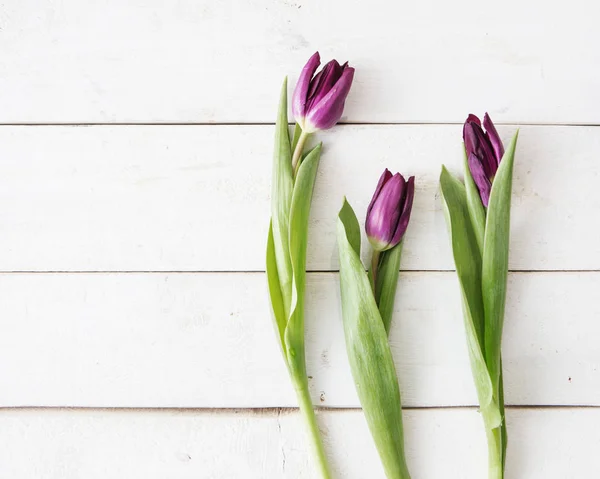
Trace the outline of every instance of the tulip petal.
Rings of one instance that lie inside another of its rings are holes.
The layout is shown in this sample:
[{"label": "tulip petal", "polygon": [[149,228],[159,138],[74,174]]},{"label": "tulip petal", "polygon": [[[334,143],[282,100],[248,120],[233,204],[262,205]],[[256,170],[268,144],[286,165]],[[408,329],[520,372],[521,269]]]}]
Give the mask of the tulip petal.
[{"label": "tulip petal", "polygon": [[480,120],[476,115],[471,113],[472,114],[469,114],[467,119],[466,122],[473,123],[477,124],[479,126],[483,125],[482,124]]},{"label": "tulip petal", "polygon": [[304,117],[305,117],[308,94],[312,77],[320,64],[320,57],[319,52],[315,52],[308,61],[301,72],[295,87],[292,98],[292,112],[294,117],[299,124]]},{"label": "tulip petal", "polygon": [[305,111],[310,111],[313,105],[319,102],[333,87],[340,78],[343,71],[342,68],[336,60],[330,60],[323,68],[312,80],[309,89]]},{"label": "tulip petal", "polygon": [[315,91],[320,82],[320,80],[326,67],[325,67],[315,74],[310,82],[309,89],[307,95],[307,104],[311,97],[313,97],[315,93]]},{"label": "tulip petal", "polygon": [[504,149],[503,144],[495,127],[491,119],[487,113],[485,113],[483,123],[487,135],[490,143],[491,143],[495,156],[498,166],[504,154]]},{"label": "tulip petal", "polygon": [[464,124],[464,141],[466,150],[468,155],[475,154],[481,161],[484,170],[487,177],[491,180],[494,176],[497,170],[498,166],[492,146],[489,139],[480,126],[474,122],[470,122]]},{"label": "tulip petal", "polygon": [[468,164],[471,175],[479,191],[480,197],[483,204],[487,209],[491,190],[491,183],[484,170],[481,160],[473,153],[469,153],[468,158]]},{"label": "tulip petal", "polygon": [[405,187],[406,183],[401,174],[397,173],[384,184],[367,218],[366,225],[366,229],[367,235],[374,246],[384,250],[393,245],[391,242],[399,220],[400,214],[400,205],[404,195]]},{"label": "tulip petal", "polygon": [[367,219],[379,194],[384,184],[393,176],[391,172],[386,168],[382,174],[378,182],[375,192],[367,209]]},{"label": "tulip petal", "polygon": [[481,122],[479,118],[475,115],[473,114],[469,114],[467,119],[464,124],[463,129],[463,140],[466,141],[465,139],[466,135],[466,128],[467,124],[472,123],[474,123],[481,127]]},{"label": "tulip petal", "polygon": [[327,94],[323,97],[307,111],[304,131],[311,133],[320,130],[325,130],[330,128],[338,122],[342,115],[346,99],[351,87],[354,75],[354,68],[350,67],[346,67],[337,83],[331,88]]},{"label": "tulip petal", "polygon": [[[463,140],[468,154],[475,151],[477,147],[477,141],[478,141],[476,132],[475,128],[477,127],[472,124],[475,122],[465,121],[463,128]],[[469,115],[469,119],[472,115]]]},{"label": "tulip petal", "polygon": [[402,210],[391,243],[395,245],[401,241],[407,229],[410,218],[414,196],[414,176],[411,176],[406,183],[406,187],[404,192],[404,196],[402,200]]}]

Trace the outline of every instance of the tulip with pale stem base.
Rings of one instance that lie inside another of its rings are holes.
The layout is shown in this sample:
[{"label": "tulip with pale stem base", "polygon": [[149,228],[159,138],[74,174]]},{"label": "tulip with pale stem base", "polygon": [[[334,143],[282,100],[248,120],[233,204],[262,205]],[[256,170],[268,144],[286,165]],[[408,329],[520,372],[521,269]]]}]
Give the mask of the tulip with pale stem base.
[{"label": "tulip with pale stem base", "polygon": [[352,85],[354,73],[354,68],[348,66],[347,62],[341,65],[335,60],[329,61],[319,73],[315,73],[320,64],[320,54],[316,51],[307,62],[300,75],[292,97],[292,112],[298,126],[301,130],[293,155],[292,162],[293,175],[296,176],[301,161],[305,143],[310,134],[319,131],[326,130],[334,126],[340,119],[344,109],[345,101]]},{"label": "tulip with pale stem base", "polygon": [[332,127],[341,117],[345,100],[351,86],[354,70],[333,60],[315,75],[320,62],[319,54],[315,53],[305,66],[300,76],[293,95],[292,108],[297,124],[293,139],[290,143],[287,108],[287,82],[283,85],[278,116],[276,124],[274,166],[272,183],[271,222],[267,244],[267,257],[266,270],[276,331],[286,365],[296,392],[300,411],[313,447],[318,470],[322,479],[330,479],[331,476],[309,389],[305,356],[304,305],[306,274],[306,255],[309,217],[311,202],[321,151],[321,144],[304,154],[306,142],[311,133]]}]

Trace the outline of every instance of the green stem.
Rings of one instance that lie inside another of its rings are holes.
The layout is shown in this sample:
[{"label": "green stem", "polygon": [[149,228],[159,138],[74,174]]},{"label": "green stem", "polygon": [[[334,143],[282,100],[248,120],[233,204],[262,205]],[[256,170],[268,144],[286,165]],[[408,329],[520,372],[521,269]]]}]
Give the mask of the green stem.
[{"label": "green stem", "polygon": [[314,455],[317,461],[318,469],[321,479],[331,479],[331,475],[320,432],[317,424],[316,417],[311,397],[310,396],[306,374],[302,377],[294,378],[294,383],[299,404],[300,413],[307,428],[307,431],[312,443]]},{"label": "green stem", "polygon": [[377,272],[379,264],[380,256],[380,252],[377,250],[373,250],[371,262],[371,276],[373,293],[376,298],[376,280]]},{"label": "green stem", "polygon": [[489,472],[488,479],[504,479],[503,462],[503,453],[501,432],[501,428],[490,429],[486,427],[487,440],[488,444],[488,470]]},{"label": "green stem", "polygon": [[305,143],[308,138],[311,134],[302,131],[299,138],[293,153],[292,159],[292,163],[293,177],[295,178],[297,174],[298,169],[300,165]]},{"label": "green stem", "polygon": [[502,378],[501,358],[500,360],[500,376],[499,381],[494,388],[494,397],[498,399],[502,423],[500,427],[491,428],[490,422],[485,420],[486,424],[486,430],[488,446],[488,459],[489,479],[504,479],[504,457],[506,444],[504,444],[505,427],[504,408],[504,400]]}]

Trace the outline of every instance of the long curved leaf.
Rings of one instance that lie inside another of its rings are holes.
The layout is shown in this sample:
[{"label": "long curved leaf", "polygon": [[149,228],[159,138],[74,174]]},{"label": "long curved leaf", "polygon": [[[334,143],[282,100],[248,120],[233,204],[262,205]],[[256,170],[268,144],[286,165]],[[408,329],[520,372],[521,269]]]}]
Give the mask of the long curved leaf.
[{"label": "long curved leaf", "polygon": [[464,321],[468,348],[472,371],[482,414],[486,416],[486,423],[492,428],[498,427],[502,423],[498,406],[494,403],[493,385],[486,365],[483,346],[484,330],[484,313],[481,286],[481,256],[477,253],[478,249],[477,242],[470,219],[466,196],[465,186],[448,172],[446,168],[442,167],[440,182],[445,211],[450,233],[455,264],[460,286],[463,304]]},{"label": "long curved leaf", "polygon": [[289,314],[291,300],[292,278],[292,268],[289,255],[289,216],[293,187],[293,182],[291,162],[292,158],[289,135],[287,111],[287,78],[282,85],[276,128],[273,165],[271,203],[273,250],[285,313]]},{"label": "long curved leaf", "polygon": [[403,245],[403,241],[394,247],[382,253],[376,280],[375,294],[376,300],[384,325],[387,334],[389,335],[393,313],[398,281],[401,258]]},{"label": "long curved leaf", "polygon": [[289,253],[293,273],[290,311],[284,339],[287,350],[290,367],[304,368],[304,305],[306,254],[308,235],[308,224],[312,197],[321,151],[320,143],[308,153],[299,168],[293,190],[290,212],[289,237]]},{"label": "long curved leaf", "polygon": [[485,349],[486,361],[495,389],[495,397],[499,396],[501,342],[505,304],[508,266],[510,218],[514,156],[518,135],[517,131],[503,157],[492,185],[486,221],[482,267],[482,286],[485,316]]},{"label": "long curved leaf", "polygon": [[266,271],[274,321],[282,349],[285,350],[284,339],[284,334],[287,322],[284,303],[282,295],[276,261],[272,227],[272,222],[269,227],[266,256]]},{"label": "long curved leaf", "polygon": [[360,242],[355,239],[360,237],[360,232],[356,218],[349,204],[345,200],[338,219],[337,233],[340,262],[340,278],[343,320],[348,357],[357,390],[365,416],[388,478],[393,479],[406,479],[410,477],[405,461],[401,404],[397,377],[386,333],[371,287],[367,274],[360,260]]}]

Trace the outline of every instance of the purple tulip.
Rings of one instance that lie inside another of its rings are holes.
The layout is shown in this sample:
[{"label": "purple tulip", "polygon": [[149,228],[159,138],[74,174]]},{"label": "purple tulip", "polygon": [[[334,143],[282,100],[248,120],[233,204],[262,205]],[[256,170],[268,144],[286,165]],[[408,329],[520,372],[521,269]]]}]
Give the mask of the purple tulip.
[{"label": "purple tulip", "polygon": [[483,123],[486,132],[483,131],[480,119],[471,113],[465,122],[463,130],[463,138],[467,154],[468,166],[474,181],[478,189],[482,203],[486,207],[488,206],[492,183],[496,174],[498,167],[504,153],[504,147],[495,127],[488,114],[485,112]]},{"label": "purple tulip", "polygon": [[308,61],[301,73],[295,88],[292,99],[292,111],[296,121],[305,133],[310,133],[331,128],[339,121],[343,112],[345,101],[352,84],[354,73],[354,68],[348,66],[347,62],[341,66],[336,60],[332,60],[325,65],[322,70],[315,75],[316,71],[320,64],[320,56],[317,51]]},{"label": "purple tulip", "polygon": [[371,244],[376,251],[383,251],[393,248],[401,241],[406,231],[410,217],[414,194],[414,175],[406,181],[402,175],[397,172],[394,176],[387,168],[380,177],[377,187],[367,211],[366,224],[366,233]]}]

